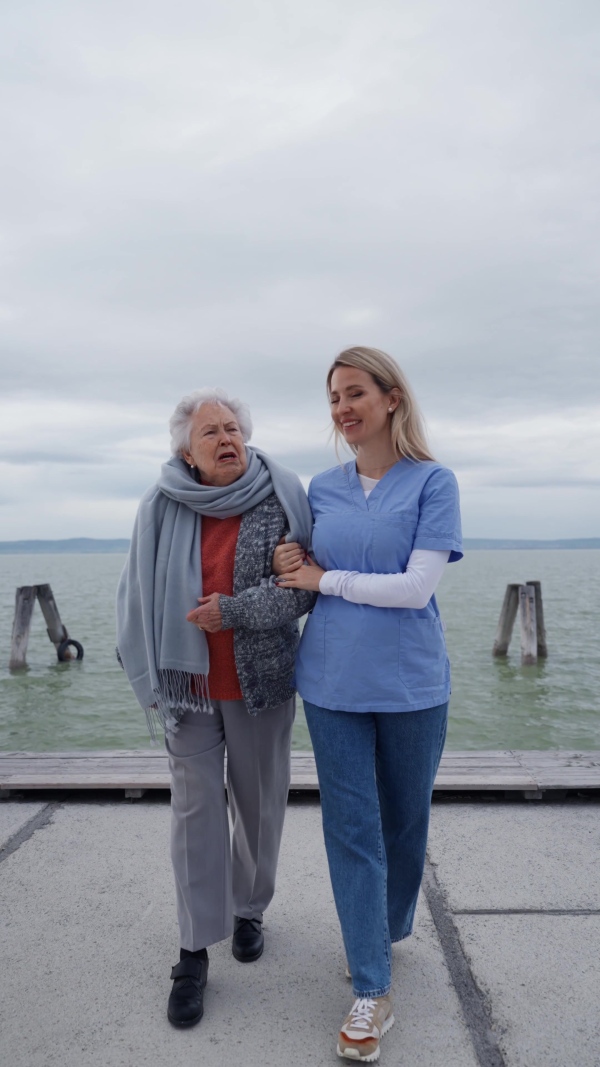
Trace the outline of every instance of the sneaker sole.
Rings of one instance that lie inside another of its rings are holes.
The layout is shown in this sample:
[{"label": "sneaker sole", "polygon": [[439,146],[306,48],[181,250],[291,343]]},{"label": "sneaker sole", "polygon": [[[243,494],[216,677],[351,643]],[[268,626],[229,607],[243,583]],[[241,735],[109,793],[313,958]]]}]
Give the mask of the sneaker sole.
[{"label": "sneaker sole", "polygon": [[238,962],[247,963],[254,962],[258,960],[262,955],[264,950],[264,943],[260,948],[260,949],[257,953],[251,956],[245,955],[238,955],[232,946],[232,953],[234,957]]},{"label": "sneaker sole", "polygon": [[[342,1051],[338,1043],[336,1051],[339,1057],[353,1060],[359,1062],[365,1062],[369,1063],[374,1062],[380,1057],[380,1046],[378,1045],[374,1052],[367,1056],[361,1056],[359,1049],[353,1048]],[[381,1038],[385,1035],[393,1025],[395,1021],[393,1013],[385,1021],[382,1029]]]}]

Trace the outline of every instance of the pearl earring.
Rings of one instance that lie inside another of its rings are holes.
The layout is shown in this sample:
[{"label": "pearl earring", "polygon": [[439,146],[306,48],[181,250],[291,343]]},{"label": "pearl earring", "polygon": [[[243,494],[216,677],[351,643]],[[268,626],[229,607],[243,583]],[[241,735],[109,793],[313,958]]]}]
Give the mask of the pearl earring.
[{"label": "pearl earring", "polygon": [[195,464],[192,463],[188,466],[190,466],[190,470],[191,470],[195,469]]}]

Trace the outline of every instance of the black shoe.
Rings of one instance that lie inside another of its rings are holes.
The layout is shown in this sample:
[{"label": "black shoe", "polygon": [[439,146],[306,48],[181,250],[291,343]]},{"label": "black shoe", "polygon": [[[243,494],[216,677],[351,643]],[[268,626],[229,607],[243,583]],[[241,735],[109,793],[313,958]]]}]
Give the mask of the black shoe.
[{"label": "black shoe", "polygon": [[252,962],[256,960],[262,955],[264,947],[264,937],[262,931],[262,922],[258,919],[251,919],[234,916],[234,930],[232,944],[232,953],[239,962]]},{"label": "black shoe", "polygon": [[208,964],[208,955],[203,958],[191,957],[185,958],[172,968],[171,977],[173,981],[173,987],[169,997],[167,1014],[170,1022],[174,1025],[180,1027],[192,1026],[199,1022],[203,1014],[203,993],[207,982]]}]

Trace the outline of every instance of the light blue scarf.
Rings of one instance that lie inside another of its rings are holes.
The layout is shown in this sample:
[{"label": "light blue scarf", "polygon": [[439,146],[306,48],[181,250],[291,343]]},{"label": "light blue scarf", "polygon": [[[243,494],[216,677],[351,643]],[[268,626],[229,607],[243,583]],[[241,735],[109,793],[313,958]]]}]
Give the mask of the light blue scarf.
[{"label": "light blue scarf", "polygon": [[209,661],[206,634],[185,620],[187,613],[197,607],[197,598],[202,595],[201,547],[201,514],[224,518],[242,514],[275,493],[285,512],[289,527],[288,539],[309,547],[313,522],[306,494],[296,474],[279,465],[261,450],[246,446],[248,465],[244,474],[229,486],[220,487],[198,484],[183,459],[175,456],[162,466],[159,481],[142,497],[135,522],[129,554],[117,591],[117,652],[140,706],[145,710],[151,734],[155,735],[155,718],[167,730],[177,730],[177,720],[185,710],[210,710],[207,680]]}]

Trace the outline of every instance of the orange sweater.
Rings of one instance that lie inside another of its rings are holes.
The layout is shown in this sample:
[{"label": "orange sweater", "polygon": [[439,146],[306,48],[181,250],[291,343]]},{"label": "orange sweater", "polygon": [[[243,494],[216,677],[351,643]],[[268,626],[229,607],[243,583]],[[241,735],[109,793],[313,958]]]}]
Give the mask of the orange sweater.
[{"label": "orange sweater", "polygon": [[[242,516],[220,519],[202,515],[201,525],[201,552],[203,597],[215,592],[229,596],[233,596],[233,577],[236,547]],[[205,632],[209,653],[209,667],[208,682],[210,697],[216,700],[243,700],[236,668],[234,653],[234,632],[232,628],[214,633]]]}]

